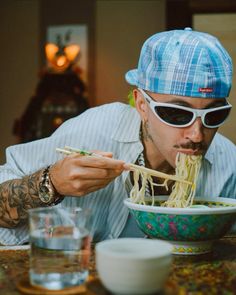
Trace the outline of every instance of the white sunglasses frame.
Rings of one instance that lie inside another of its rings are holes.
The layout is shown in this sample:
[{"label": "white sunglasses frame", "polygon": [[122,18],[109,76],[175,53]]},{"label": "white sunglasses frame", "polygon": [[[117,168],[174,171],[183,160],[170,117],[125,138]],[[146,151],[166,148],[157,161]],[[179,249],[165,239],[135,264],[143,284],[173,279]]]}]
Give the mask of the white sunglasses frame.
[{"label": "white sunglasses frame", "polygon": [[[150,106],[151,109],[158,119],[167,125],[172,126],[170,127],[182,128],[187,127],[193,124],[196,119],[196,118],[200,117],[203,125],[207,128],[214,129],[212,128],[217,128],[223,124],[228,117],[228,116],[219,124],[212,126],[205,124],[205,117],[208,113],[221,110],[227,109],[231,109],[232,105],[231,104],[227,102],[227,105],[222,106],[214,108],[202,109],[197,109],[183,106],[170,103],[167,103],[157,102],[143,90],[139,87],[138,89]],[[157,106],[161,106],[172,107],[178,109],[185,110],[191,112],[193,115],[193,119],[192,117],[191,121],[186,124],[182,125],[177,125],[169,123],[164,120],[156,113],[155,108],[155,107],[159,107]]]}]

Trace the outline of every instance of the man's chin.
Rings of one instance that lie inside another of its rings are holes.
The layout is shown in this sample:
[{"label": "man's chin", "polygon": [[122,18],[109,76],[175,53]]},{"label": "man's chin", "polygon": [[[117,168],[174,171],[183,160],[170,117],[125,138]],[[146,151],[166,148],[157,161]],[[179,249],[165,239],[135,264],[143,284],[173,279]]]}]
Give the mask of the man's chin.
[{"label": "man's chin", "polygon": [[166,159],[166,160],[171,167],[175,169],[176,167],[176,158],[168,158],[170,159]]}]

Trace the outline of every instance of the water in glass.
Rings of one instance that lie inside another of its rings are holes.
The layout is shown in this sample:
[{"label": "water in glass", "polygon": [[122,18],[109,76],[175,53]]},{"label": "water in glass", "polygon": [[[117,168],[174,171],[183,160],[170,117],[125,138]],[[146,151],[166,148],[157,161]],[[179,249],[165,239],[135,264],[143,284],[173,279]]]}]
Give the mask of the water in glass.
[{"label": "water in glass", "polygon": [[31,238],[30,270],[30,278],[31,284],[43,287],[52,290],[59,290],[64,288],[83,284],[88,275],[88,269],[90,254],[90,240],[89,233],[86,229],[72,226],[57,226],[50,229],[39,229],[31,232]]}]

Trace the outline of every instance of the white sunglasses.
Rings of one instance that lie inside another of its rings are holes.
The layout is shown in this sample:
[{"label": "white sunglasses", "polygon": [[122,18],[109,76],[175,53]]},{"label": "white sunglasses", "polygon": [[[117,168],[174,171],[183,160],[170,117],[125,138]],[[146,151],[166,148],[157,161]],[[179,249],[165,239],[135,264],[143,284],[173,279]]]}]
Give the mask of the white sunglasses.
[{"label": "white sunglasses", "polygon": [[224,123],[228,116],[232,107],[232,105],[228,103],[225,105],[219,107],[206,109],[197,109],[178,105],[169,103],[155,102],[143,89],[137,88],[141,93],[149,104],[151,109],[156,116],[164,123],[170,126],[177,127],[187,127],[191,125],[196,119],[196,118],[201,117],[202,122],[205,127],[210,128],[216,128],[220,126]]}]

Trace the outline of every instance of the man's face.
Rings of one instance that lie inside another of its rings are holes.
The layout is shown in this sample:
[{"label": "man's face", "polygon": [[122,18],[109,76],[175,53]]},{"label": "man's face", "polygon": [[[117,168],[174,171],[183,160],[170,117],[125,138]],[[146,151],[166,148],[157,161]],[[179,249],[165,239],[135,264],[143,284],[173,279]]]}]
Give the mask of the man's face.
[{"label": "man's face", "polygon": [[[146,141],[145,146],[148,149],[147,154],[153,156],[160,157],[160,163],[167,161],[173,168],[175,164],[176,153],[180,152],[191,155],[196,155],[205,154],[212,141],[215,134],[218,128],[208,128],[203,125],[200,116],[189,126],[180,128],[167,125],[158,118],[151,109],[149,104],[145,100],[142,94],[138,90],[134,90],[134,95],[136,103],[136,107],[140,114],[144,125],[144,132],[146,132],[145,141]],[[205,109],[217,107],[225,105],[225,99],[199,98],[186,97],[180,96],[159,94],[146,91],[146,92],[154,101],[168,103],[198,109]],[[152,162],[152,159],[148,160]]]}]

